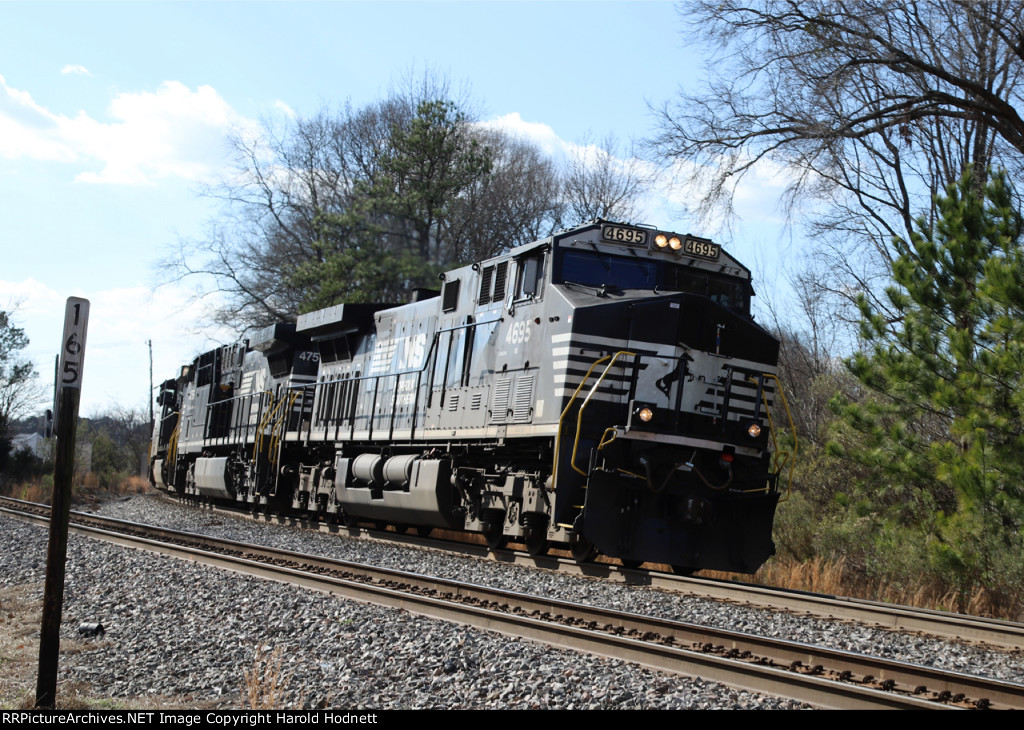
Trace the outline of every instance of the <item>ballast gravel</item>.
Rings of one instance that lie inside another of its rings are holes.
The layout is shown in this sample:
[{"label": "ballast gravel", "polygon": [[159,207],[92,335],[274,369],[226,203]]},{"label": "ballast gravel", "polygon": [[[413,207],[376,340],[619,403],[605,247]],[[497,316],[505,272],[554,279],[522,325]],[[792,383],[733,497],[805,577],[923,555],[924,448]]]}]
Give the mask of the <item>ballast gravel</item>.
[{"label": "ballast gravel", "polygon": [[[491,633],[137,551],[74,535],[70,538],[62,640],[75,640],[84,650],[62,656],[61,679],[89,683],[95,693],[117,698],[174,697],[206,707],[249,708],[251,689],[278,690],[268,701],[283,708],[324,707],[379,709],[740,709],[789,709],[800,705],[703,681],[658,673],[630,664],[552,648]],[[726,604],[642,587],[554,573],[427,550],[267,524],[194,509],[151,495],[101,505],[100,514],[230,539],[514,589],[540,595],[729,628],[895,658],[1024,683],[1024,658],[1020,652],[990,651],[958,643]],[[45,571],[46,531],[10,518],[0,517],[0,586],[37,584],[40,595]],[[79,641],[78,625],[98,621],[106,630],[105,636]]]}]

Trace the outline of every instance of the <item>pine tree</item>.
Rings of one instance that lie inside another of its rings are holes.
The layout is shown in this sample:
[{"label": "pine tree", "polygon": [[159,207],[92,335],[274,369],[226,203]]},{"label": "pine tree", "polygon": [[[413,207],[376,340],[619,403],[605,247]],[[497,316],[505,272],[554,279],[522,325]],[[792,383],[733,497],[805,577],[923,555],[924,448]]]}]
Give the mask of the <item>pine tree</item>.
[{"label": "pine tree", "polygon": [[1021,251],[1022,219],[1005,175],[996,173],[980,191],[968,173],[935,202],[940,213],[933,228],[920,219],[909,241],[895,241],[899,255],[893,266],[894,284],[886,292],[897,318],[887,321],[861,298],[862,332],[867,346],[847,362],[849,369],[874,396],[856,404],[836,398],[835,407],[864,438],[849,454],[880,477],[876,489],[908,518],[920,519],[925,515],[906,506],[933,503],[937,539],[934,554],[948,565],[983,581],[1001,551],[1018,544],[1024,517],[1024,258]]},{"label": "pine tree", "polygon": [[408,125],[393,129],[389,147],[380,160],[381,176],[363,189],[371,211],[399,222],[411,232],[410,241],[423,261],[444,265],[453,262],[457,242],[449,241],[445,225],[449,210],[460,194],[474,183],[490,174],[493,166],[491,151],[472,136],[465,116],[452,101],[421,101]]}]

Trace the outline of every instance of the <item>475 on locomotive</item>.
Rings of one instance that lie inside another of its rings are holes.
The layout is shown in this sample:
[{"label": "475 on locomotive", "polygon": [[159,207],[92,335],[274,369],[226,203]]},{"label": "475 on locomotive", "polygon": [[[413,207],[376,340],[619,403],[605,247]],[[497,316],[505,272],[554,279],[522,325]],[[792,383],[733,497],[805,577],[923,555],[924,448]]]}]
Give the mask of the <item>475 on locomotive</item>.
[{"label": "475 on locomotive", "polygon": [[482,533],[493,549],[514,538],[537,555],[553,544],[571,549],[576,559],[589,560],[599,551],[629,564],[647,561],[689,570],[706,568],[753,573],[774,551],[771,530],[780,491],[780,452],[772,447],[778,341],[750,318],[751,273],[718,245],[704,238],[597,220],[442,275],[441,291],[417,291],[407,304],[342,304],[266,328],[245,341],[204,353],[159,389],[162,414],[154,435],[150,472],[155,485],[180,494],[237,501],[258,508],[300,510],[351,523],[359,519],[428,531],[434,527]]}]

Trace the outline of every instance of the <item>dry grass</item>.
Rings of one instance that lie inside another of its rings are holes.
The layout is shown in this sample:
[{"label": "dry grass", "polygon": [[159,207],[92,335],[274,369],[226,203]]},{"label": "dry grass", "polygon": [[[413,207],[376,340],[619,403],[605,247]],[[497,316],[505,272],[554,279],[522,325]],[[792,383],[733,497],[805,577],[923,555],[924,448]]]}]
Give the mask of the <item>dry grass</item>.
[{"label": "dry grass", "polygon": [[[25,584],[17,586],[0,588],[0,685],[0,710],[30,709],[34,707],[38,668],[39,634],[42,606],[42,586],[38,584]],[[213,704],[195,701],[187,697],[168,697],[152,695],[134,699],[112,699],[101,694],[84,682],[59,681],[57,687],[56,708],[62,710],[113,709],[183,709],[216,708]],[[61,657],[96,648],[96,642],[81,642],[66,638],[61,641]]]},{"label": "dry grass", "polygon": [[243,671],[247,708],[255,710],[281,709],[285,689],[291,677],[291,673],[283,674],[283,655],[279,647],[268,652],[268,647],[260,646],[256,650],[252,667]]},{"label": "dry grass", "polygon": [[41,479],[34,479],[34,480],[14,486],[10,491],[10,496],[23,500],[32,502],[49,504],[52,496],[52,485],[45,485]]},{"label": "dry grass", "polygon": [[843,594],[852,581],[846,570],[844,561],[833,562],[818,558],[805,562],[770,560],[755,576],[756,582],[786,588],[828,594]]},{"label": "dry grass", "polygon": [[120,493],[125,494],[142,494],[148,492],[151,488],[147,479],[137,476],[130,476],[121,482],[119,489]]},{"label": "dry grass", "polygon": [[[131,476],[121,479],[113,489],[102,489],[98,475],[90,472],[83,475],[76,475],[73,483],[72,496],[74,504],[90,503],[115,496],[138,494],[146,493],[152,489],[145,477]],[[44,477],[39,477],[0,489],[0,494],[6,494],[15,498],[38,503],[49,504],[52,498],[52,477],[48,475]]]},{"label": "dry grass", "polygon": [[794,560],[772,559],[753,576],[705,571],[700,576],[744,581],[775,587],[870,600],[901,605],[1019,621],[1024,617],[1024,596],[1014,596],[1008,600],[1002,593],[978,587],[972,594],[963,595],[923,576],[918,581],[898,584],[869,577],[848,567],[843,560],[834,561],[816,558],[802,563]]}]

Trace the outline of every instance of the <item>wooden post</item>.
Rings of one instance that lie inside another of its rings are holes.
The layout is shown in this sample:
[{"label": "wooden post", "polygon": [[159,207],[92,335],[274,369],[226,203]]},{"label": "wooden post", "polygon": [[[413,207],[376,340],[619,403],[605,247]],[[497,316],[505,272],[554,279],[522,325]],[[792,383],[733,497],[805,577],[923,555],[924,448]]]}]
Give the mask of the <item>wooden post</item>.
[{"label": "wooden post", "polygon": [[59,383],[54,481],[39,653],[39,664],[35,707],[50,708],[55,707],[59,651],[59,632],[62,615],[69,516],[74,465],[74,456],[89,307],[88,300],[70,296],[67,301],[63,340],[58,371]]}]

